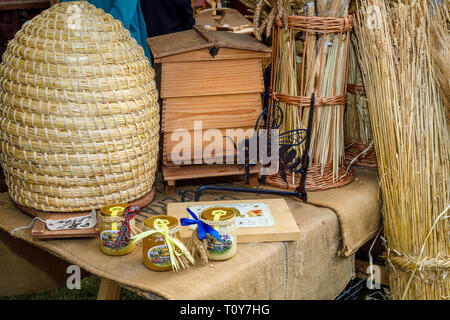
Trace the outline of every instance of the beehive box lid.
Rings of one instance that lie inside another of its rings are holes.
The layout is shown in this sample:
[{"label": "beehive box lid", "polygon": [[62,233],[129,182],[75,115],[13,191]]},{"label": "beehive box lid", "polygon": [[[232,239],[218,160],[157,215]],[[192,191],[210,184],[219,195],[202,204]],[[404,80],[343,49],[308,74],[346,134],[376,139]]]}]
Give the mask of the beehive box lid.
[{"label": "beehive box lid", "polygon": [[271,48],[258,41],[252,37],[246,34],[239,34],[222,31],[213,31],[207,30],[203,27],[199,26],[194,26],[194,28],[189,30],[163,35],[152,37],[147,39],[150,48],[155,59],[206,48],[213,47],[226,48],[271,53]]}]

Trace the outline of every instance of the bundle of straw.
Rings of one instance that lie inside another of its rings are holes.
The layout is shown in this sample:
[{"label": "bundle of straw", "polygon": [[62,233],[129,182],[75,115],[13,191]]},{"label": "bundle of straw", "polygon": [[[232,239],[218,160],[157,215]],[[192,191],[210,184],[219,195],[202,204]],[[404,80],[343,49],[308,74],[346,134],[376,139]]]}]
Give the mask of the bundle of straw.
[{"label": "bundle of straw", "polygon": [[[447,120],[450,121],[450,63],[449,65],[450,57],[450,34],[448,31],[447,23],[450,19],[449,12],[442,11],[441,14],[433,16],[431,23],[432,45],[431,52],[434,63],[435,76],[437,77],[440,89],[441,89],[441,95],[443,99],[447,114]],[[439,7],[443,9],[443,6]]]},{"label": "bundle of straw", "polygon": [[358,54],[361,65],[367,95],[377,157],[383,203],[383,215],[385,235],[387,242],[387,265],[389,272],[390,289],[393,299],[450,299],[450,285],[449,207],[450,200],[450,144],[442,97],[434,72],[434,62],[432,58],[432,18],[441,14],[426,0],[411,1],[403,0],[393,3],[380,0],[362,0],[357,19]]},{"label": "bundle of straw", "polygon": [[350,165],[376,167],[376,157],[373,145],[373,140],[369,117],[368,104],[364,89],[364,85],[360,68],[353,43],[356,39],[353,32],[350,45],[347,92],[348,101],[345,116],[345,125],[344,129],[345,137],[345,160]]},{"label": "bundle of straw", "polygon": [[372,134],[371,130],[367,102],[364,91],[364,86],[360,69],[353,44],[351,44],[350,47],[349,61],[348,78],[348,83],[349,83],[347,95],[348,97],[347,108],[345,117],[346,121],[345,127],[346,131],[346,139],[350,144],[357,141],[367,146],[372,142]]}]

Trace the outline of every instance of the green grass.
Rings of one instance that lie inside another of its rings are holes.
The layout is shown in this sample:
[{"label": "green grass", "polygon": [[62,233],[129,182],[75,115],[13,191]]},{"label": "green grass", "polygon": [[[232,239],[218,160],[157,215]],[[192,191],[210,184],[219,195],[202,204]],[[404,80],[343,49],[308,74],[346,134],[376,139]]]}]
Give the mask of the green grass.
[{"label": "green grass", "polygon": [[[3,297],[0,296],[0,300],[96,300],[100,282],[100,278],[94,275],[90,275],[81,280],[81,289],[75,289],[71,290],[66,287],[63,287],[46,291],[41,293],[24,295]],[[367,300],[369,299],[382,300],[386,299],[386,293],[384,289],[378,290],[370,290],[365,288],[356,295],[356,300]],[[143,300],[144,298],[126,289],[121,288],[120,300]],[[347,286],[351,288],[351,283]]]},{"label": "green grass", "polygon": [[[41,293],[25,295],[2,297],[0,297],[0,300],[96,300],[101,278],[91,275],[84,278],[81,282],[81,289],[75,289],[71,290],[66,287],[59,288],[46,291]],[[144,299],[140,296],[121,287],[120,300],[141,300]]]}]

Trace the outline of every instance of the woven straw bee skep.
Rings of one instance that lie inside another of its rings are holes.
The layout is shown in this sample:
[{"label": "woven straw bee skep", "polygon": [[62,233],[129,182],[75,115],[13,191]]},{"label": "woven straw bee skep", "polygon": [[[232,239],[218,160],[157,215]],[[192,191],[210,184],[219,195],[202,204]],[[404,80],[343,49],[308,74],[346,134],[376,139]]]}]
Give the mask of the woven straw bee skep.
[{"label": "woven straw bee skep", "polygon": [[58,3],[24,24],[22,28],[8,44],[0,66],[0,124],[1,164],[5,174],[10,196],[19,205],[44,211],[63,212],[85,211],[115,202],[130,202],[142,197],[150,192],[154,182],[157,163],[159,134],[159,105],[153,70],[142,49],[118,20],[86,1]]}]

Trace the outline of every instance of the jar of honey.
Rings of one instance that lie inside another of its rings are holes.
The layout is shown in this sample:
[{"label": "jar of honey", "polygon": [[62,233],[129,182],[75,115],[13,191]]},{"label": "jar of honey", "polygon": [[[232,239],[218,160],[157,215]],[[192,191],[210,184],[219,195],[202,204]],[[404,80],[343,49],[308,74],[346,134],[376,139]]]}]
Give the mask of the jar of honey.
[{"label": "jar of honey", "polygon": [[211,207],[202,211],[200,218],[200,220],[214,228],[219,234],[222,242],[220,242],[209,234],[207,234],[207,249],[208,259],[213,260],[225,260],[229,259],[235,255],[237,248],[235,216],[235,211],[233,208],[221,207]]},{"label": "jar of honey", "polygon": [[[100,235],[99,240],[100,248],[105,254],[117,256],[125,255],[132,252],[136,246],[130,239],[123,238],[118,247],[113,249],[113,246],[119,234],[124,219],[123,216],[125,210],[129,205],[125,203],[114,204],[105,206],[100,209],[99,222],[99,233]],[[134,226],[135,224],[134,216],[130,221],[130,225]]]},{"label": "jar of honey", "polygon": [[[142,243],[143,247],[143,262],[146,267],[154,271],[163,271],[172,270],[172,264],[168,248],[162,234],[158,232],[144,238]],[[168,233],[171,237],[179,239],[179,227],[177,218],[165,215],[158,215],[149,218],[144,221],[144,231],[155,230],[154,224],[156,219],[160,219],[167,227],[169,231]]]}]

